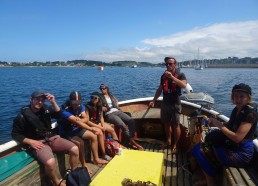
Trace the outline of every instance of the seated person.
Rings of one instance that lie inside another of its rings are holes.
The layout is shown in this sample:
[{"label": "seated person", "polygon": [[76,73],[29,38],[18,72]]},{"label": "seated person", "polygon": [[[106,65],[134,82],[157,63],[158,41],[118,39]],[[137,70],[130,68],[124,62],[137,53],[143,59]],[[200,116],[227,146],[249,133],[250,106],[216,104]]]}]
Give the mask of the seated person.
[{"label": "seated person", "polygon": [[126,142],[125,146],[130,146],[139,150],[144,150],[142,146],[141,146],[134,140],[135,132],[135,123],[133,119],[125,113],[119,109],[118,102],[118,100],[110,93],[108,85],[102,84],[99,87],[101,91],[100,97],[103,105],[103,111],[105,114],[105,118],[107,122],[111,123],[120,128],[121,128],[123,133],[126,138]]},{"label": "seated person", "polygon": [[102,130],[102,131],[105,137],[105,132],[108,132],[114,140],[118,140],[118,138],[115,132],[115,131],[111,125],[104,122],[102,106],[102,103],[100,99],[99,94],[98,92],[93,92],[90,97],[90,102],[88,102],[85,106],[85,112],[88,118],[89,119],[87,123],[88,125],[93,127],[94,126]]},{"label": "seated person", "polygon": [[231,99],[235,107],[231,113],[230,120],[226,123],[222,123],[217,119],[213,117],[209,118],[209,125],[219,128],[212,131],[206,135],[204,144],[197,144],[192,150],[192,155],[197,161],[199,165],[202,169],[204,173],[206,179],[207,185],[217,185],[215,178],[217,173],[217,169],[218,165],[230,166],[237,167],[245,167],[249,165],[252,159],[254,152],[254,147],[253,140],[257,125],[257,114],[255,109],[250,106],[252,98],[252,91],[250,86],[242,83],[235,85],[232,89],[231,95]]},{"label": "seated person", "polygon": [[[100,158],[99,159],[98,152],[98,139],[102,139],[99,141],[103,141],[103,134],[99,128],[95,127],[90,127],[90,126],[86,124],[87,119],[85,112],[85,108],[82,102],[81,94],[76,91],[72,91],[68,100],[62,106],[62,110],[63,116],[58,122],[59,129],[60,135],[70,140],[79,146],[79,158],[82,165],[88,168],[89,173],[93,173],[92,172],[88,167],[85,161],[85,152],[83,140],[88,139],[91,141],[91,148],[93,155],[93,163],[96,164],[106,164],[109,162],[105,160]],[[103,145],[104,147],[104,144],[100,144]]]},{"label": "seated person", "polygon": [[[51,128],[51,118],[57,118],[61,116],[60,108],[57,104],[53,95],[38,90],[32,93],[30,99],[30,104],[27,106],[22,108],[20,114],[18,114],[13,123],[12,136],[15,141],[28,145],[29,149],[32,154],[37,160],[43,164],[46,175],[51,179],[52,183],[56,186],[65,186],[64,182],[61,183],[57,175],[56,168],[56,163],[52,152],[64,152],[69,153],[70,157],[70,165],[72,170],[76,168],[78,164],[79,151],[77,146],[73,143],[67,140],[62,138],[58,135],[54,134]],[[45,100],[47,100],[51,103],[52,107],[45,104]]]}]

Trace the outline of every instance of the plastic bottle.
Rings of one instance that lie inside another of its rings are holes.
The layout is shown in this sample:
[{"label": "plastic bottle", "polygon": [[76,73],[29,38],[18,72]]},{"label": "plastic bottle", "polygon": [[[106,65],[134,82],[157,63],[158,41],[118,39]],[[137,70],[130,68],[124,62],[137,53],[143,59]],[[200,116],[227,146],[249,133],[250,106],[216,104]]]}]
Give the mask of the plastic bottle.
[{"label": "plastic bottle", "polygon": [[119,156],[122,155],[122,149],[120,145],[118,149],[118,154]]}]

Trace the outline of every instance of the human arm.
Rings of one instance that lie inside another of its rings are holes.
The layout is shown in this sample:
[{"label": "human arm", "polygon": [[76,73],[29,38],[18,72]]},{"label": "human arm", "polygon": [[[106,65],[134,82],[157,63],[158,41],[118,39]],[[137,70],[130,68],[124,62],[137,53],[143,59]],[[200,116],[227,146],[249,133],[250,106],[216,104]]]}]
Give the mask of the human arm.
[{"label": "human arm", "polygon": [[36,140],[26,137],[26,131],[28,131],[30,133],[34,132],[26,130],[25,127],[25,120],[23,116],[21,114],[14,119],[12,132],[11,134],[13,139],[20,143],[26,144],[28,145],[34,149],[39,149],[45,146],[40,140]]},{"label": "human arm", "polygon": [[241,123],[239,127],[236,132],[234,132],[229,129],[221,122],[215,118],[210,118],[209,121],[210,124],[214,126],[219,128],[221,131],[223,133],[230,139],[234,142],[236,143],[240,143],[242,141],[249,131],[251,129],[252,125],[251,123],[245,121]]},{"label": "human arm", "polygon": [[170,71],[165,71],[164,73],[165,77],[169,78],[173,80],[173,84],[174,83],[180,87],[182,88],[186,88],[187,84],[187,81],[184,74],[180,74],[185,78],[181,79],[181,80],[174,76],[173,75]]},{"label": "human arm", "polygon": [[86,123],[91,127],[95,127],[100,129],[103,130],[103,127],[102,126],[95,123],[91,121],[90,120],[88,109],[86,109],[84,113],[83,113],[85,118],[86,118],[85,124]]},{"label": "human arm", "polygon": [[60,110],[60,108],[56,102],[55,99],[54,95],[47,93],[45,95],[46,99],[50,102],[55,112],[59,112]]},{"label": "human arm", "polygon": [[161,83],[156,91],[155,95],[153,99],[154,100],[150,102],[149,105],[149,106],[153,107],[154,106],[156,101],[161,94],[162,92],[162,86]]}]

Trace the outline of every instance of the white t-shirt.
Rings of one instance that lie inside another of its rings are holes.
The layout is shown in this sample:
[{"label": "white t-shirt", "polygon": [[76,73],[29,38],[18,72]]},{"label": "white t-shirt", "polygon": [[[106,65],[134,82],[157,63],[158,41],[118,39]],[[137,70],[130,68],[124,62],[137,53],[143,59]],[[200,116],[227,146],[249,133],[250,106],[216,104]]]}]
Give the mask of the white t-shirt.
[{"label": "white t-shirt", "polygon": [[113,112],[118,111],[118,109],[117,108],[113,108],[111,99],[109,98],[107,98],[105,97],[106,100],[108,105],[110,108],[110,110],[104,114],[107,115]]}]

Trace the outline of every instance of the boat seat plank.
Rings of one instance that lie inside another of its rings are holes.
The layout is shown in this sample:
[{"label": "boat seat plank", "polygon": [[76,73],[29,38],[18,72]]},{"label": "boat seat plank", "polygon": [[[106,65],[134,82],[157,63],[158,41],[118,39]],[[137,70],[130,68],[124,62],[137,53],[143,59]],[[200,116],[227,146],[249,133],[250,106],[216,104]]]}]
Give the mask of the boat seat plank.
[{"label": "boat seat plank", "polygon": [[257,171],[252,168],[253,167],[242,168],[228,167],[224,167],[224,171],[223,172],[225,173],[226,179],[223,180],[223,185],[242,185],[253,186],[258,185],[258,176]]}]

